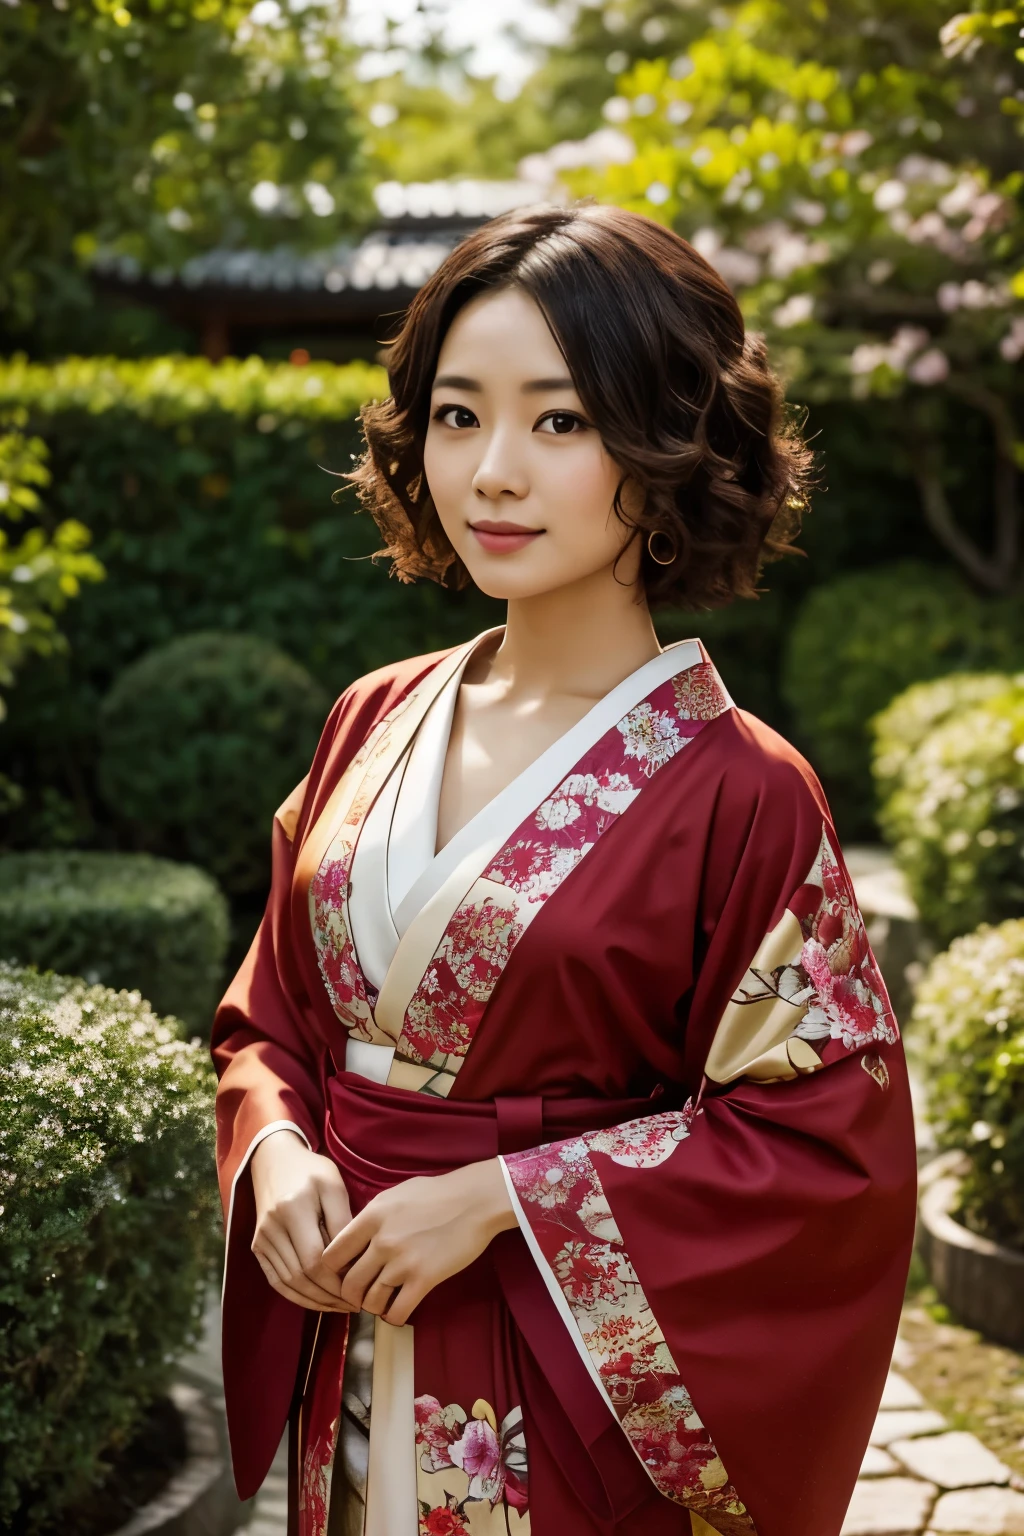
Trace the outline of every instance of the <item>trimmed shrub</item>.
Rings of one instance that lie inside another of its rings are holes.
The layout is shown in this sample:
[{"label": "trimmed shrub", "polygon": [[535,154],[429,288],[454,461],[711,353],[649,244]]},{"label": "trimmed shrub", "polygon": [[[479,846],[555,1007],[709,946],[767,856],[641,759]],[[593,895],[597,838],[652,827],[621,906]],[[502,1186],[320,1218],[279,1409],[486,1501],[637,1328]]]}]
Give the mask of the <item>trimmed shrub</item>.
[{"label": "trimmed shrub", "polygon": [[960,1217],[969,1228],[998,1242],[1024,1251],[1024,919],[1015,919],[959,938],[933,961],[918,987],[911,1025],[929,1072],[929,1115],[936,1123],[939,1146],[964,1152],[971,1166],[962,1188]]},{"label": "trimmed shrub", "polygon": [[914,685],[902,692],[870,722],[874,738],[872,769],[880,806],[897,787],[909,759],[931,731],[957,713],[1005,692],[1009,683],[1005,673],[969,673],[965,672]]},{"label": "trimmed shrub", "polygon": [[[943,707],[956,698],[946,679],[934,685],[937,724],[904,755],[898,778],[879,815],[883,833],[894,848],[924,922],[943,944],[985,921],[994,922],[1024,912],[1024,678],[1004,677],[1002,690],[951,713]],[[908,706],[907,714],[921,719],[926,713],[921,690]],[[891,723],[900,719],[901,703],[898,699],[887,713]]]},{"label": "trimmed shrub", "polygon": [[229,928],[227,903],[212,878],[197,868],[141,854],[113,854],[90,852],[31,852],[0,855],[0,941],[7,959],[86,977],[88,981],[140,991],[158,1012],[172,1014],[206,1034],[222,987]]},{"label": "trimmed shrub", "polygon": [[361,442],[355,415],[364,400],[387,392],[384,370],[360,363],[343,366],[272,364],[257,358],[212,364],[201,358],[163,357],[132,362],[74,357],[49,366],[0,360],[0,407],[17,402],[28,410],[27,428],[46,442],[52,478],[45,504],[54,524],[73,516],[88,528],[108,579],[86,589],[61,619],[70,647],[67,657],[33,661],[20,673],[0,740],[0,770],[24,790],[23,807],[0,825],[0,834],[12,847],[114,846],[116,836],[96,785],[99,704],[126,666],[181,635],[210,630],[260,635],[300,661],[334,699],[354,678],[390,661],[453,644],[501,619],[502,607],[472,591],[451,594],[425,582],[403,587],[368,559],[381,540],[370,518],[355,515],[355,498],[331,499]]},{"label": "trimmed shrub", "polygon": [[127,1442],[147,1405],[166,1390],[179,1351],[195,1340],[218,1245],[212,1151],[213,1075],[205,1050],[183,1040],[134,993],[117,993],[73,979],[3,965],[0,974],[0,1527],[29,1535],[55,1522],[104,1473],[107,1457]]},{"label": "trimmed shrub", "polygon": [[307,772],[332,701],[305,669],[270,643],[253,636],[209,632],[187,636],[149,653],[123,672],[101,708],[99,786],[113,816],[128,828],[136,846],[194,861],[212,873],[229,893],[240,895],[263,889],[269,880],[270,828],[276,807]]},{"label": "trimmed shrub", "polygon": [[847,834],[870,835],[872,819],[870,724],[872,718],[909,685],[958,671],[1011,670],[1024,665],[1024,615],[1010,602],[982,601],[949,569],[909,561],[844,576],[813,590],[803,605],[788,640],[783,673],[783,693],[792,710],[801,740],[847,823]]}]

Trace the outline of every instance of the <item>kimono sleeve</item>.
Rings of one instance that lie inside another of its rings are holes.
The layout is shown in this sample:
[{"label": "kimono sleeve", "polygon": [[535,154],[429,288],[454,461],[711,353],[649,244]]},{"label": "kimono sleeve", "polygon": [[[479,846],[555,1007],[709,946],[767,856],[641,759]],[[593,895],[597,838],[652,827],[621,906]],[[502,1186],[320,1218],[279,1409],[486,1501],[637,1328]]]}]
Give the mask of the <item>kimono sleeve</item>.
[{"label": "kimono sleeve", "polygon": [[702,1087],[684,1106],[502,1159],[523,1233],[578,1349],[658,1490],[690,1511],[694,1530],[765,1536],[838,1536],[868,1438],[891,1356],[913,1239],[916,1164],[909,1094],[899,1035],[830,820],[812,775],[779,771],[753,806],[718,807],[722,837],[709,836],[705,900],[696,943],[695,984],[681,1004]]},{"label": "kimono sleeve", "polygon": [[312,1150],[319,1150],[323,1122],[322,1047],[315,1015],[297,962],[291,915],[295,855],[335,741],[343,698],[328,721],[311,771],[274,815],[272,884],[264,916],[250,949],[220,1005],[213,1024],[211,1050],[219,1081],[216,1104],[218,1169],[226,1226],[222,1321],[224,1387],[236,1484],[241,1497],[248,1498],[259,1487],[276,1451],[292,1400],[306,1314],[272,1290],[250,1249],[256,1217],[250,1166],[251,1154],[264,1138],[282,1127],[295,1130]]}]

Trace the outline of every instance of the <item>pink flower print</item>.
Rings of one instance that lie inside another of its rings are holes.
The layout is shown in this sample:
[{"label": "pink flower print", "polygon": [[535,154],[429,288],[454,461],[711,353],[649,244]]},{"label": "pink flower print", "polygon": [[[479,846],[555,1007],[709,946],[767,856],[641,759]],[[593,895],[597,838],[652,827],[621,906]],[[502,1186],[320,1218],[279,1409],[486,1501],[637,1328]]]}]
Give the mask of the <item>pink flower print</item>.
[{"label": "pink flower print", "polygon": [[470,1479],[468,1498],[496,1503],[501,1496],[503,1481],[500,1465],[500,1445],[496,1432],[486,1418],[480,1419],[469,1419],[460,1439],[451,1445],[449,1452],[453,1464],[462,1468]]},{"label": "pink flower print", "polygon": [[420,1463],[425,1471],[438,1471],[453,1465],[450,1448],[459,1438],[466,1420],[465,1412],[455,1403],[443,1408],[437,1398],[427,1395],[414,1399],[416,1431],[416,1443],[421,1452]]}]

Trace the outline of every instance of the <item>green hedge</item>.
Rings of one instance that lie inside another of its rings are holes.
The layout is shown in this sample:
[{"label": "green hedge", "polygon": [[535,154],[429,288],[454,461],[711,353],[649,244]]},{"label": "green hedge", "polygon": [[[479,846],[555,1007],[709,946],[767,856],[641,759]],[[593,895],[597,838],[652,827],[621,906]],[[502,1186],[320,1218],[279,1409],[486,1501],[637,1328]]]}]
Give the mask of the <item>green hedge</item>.
[{"label": "green hedge", "polygon": [[874,743],[872,769],[880,807],[884,805],[891,793],[897,788],[908,762],[931,731],[959,713],[1005,692],[1008,685],[1007,674],[994,672],[982,673],[963,672],[912,686],[899,694],[870,723]]},{"label": "green hedge", "polygon": [[961,687],[962,707],[956,708],[957,690],[948,679],[922,686],[894,702],[879,722],[880,762],[888,775],[892,767],[886,743],[896,737],[902,751],[930,710],[936,723],[904,751],[895,783],[880,812],[881,827],[895,851],[926,926],[944,943],[985,921],[992,922],[1024,913],[1024,675],[1003,677],[1001,690],[994,691],[991,678],[971,678]]},{"label": "green hedge", "polygon": [[0,950],[4,958],[87,977],[91,981],[140,992],[159,1012],[176,1015],[195,1031],[207,1032],[224,980],[223,971],[228,939],[228,905],[214,881],[199,869],[142,854],[111,854],[99,852],[31,852],[0,855]]},{"label": "green hedge", "polygon": [[970,1171],[963,1185],[960,1215],[972,1230],[1024,1251],[1024,920],[1014,919],[960,938],[933,962],[918,988],[912,1019],[912,1038],[916,1037],[927,1067],[930,1117],[936,1122],[938,1144],[945,1149],[959,1149],[968,1156]]},{"label": "green hedge", "polygon": [[871,834],[872,810],[870,721],[910,684],[958,671],[1011,670],[1024,665],[1024,614],[1017,603],[981,600],[951,570],[909,561],[848,574],[815,589],[804,603],[788,638],[783,673],[783,692],[791,708],[799,738],[821,775],[847,825],[860,835]]},{"label": "green hedge", "polygon": [[0,769],[25,791],[25,805],[0,828],[0,838],[15,846],[111,846],[117,839],[96,786],[100,703],[122,670],[150,650],[191,632],[217,630],[260,635],[304,665],[334,699],[353,678],[394,659],[450,644],[494,622],[500,607],[474,594],[447,594],[430,583],[402,586],[368,558],[380,541],[370,518],[353,516],[354,497],[332,502],[338,479],[360,447],[355,412],[365,399],[386,389],[384,370],[362,364],[294,366],[251,360],[214,365],[196,358],[159,358],[134,362],[76,358],[50,366],[0,360],[0,408],[18,402],[29,410],[28,428],[47,442],[52,479],[45,502],[54,523],[72,515],[89,528],[107,580],[88,588],[62,618],[71,653],[26,667],[9,698],[9,718],[0,734]]},{"label": "green hedge", "polygon": [[232,896],[262,891],[269,881],[270,828],[275,808],[307,772],[332,701],[305,669],[270,643],[253,636],[210,632],[189,635],[148,653],[121,673],[101,707],[98,783],[113,819],[127,829],[134,846],[191,860],[209,871]]},{"label": "green hedge", "polygon": [[106,1458],[127,1442],[149,1402],[166,1390],[176,1356],[195,1338],[217,1248],[212,1146],[213,1077],[205,1050],[182,1040],[133,994],[117,993],[73,979],[0,965],[0,1528],[28,1535],[55,1524],[103,1474]]}]

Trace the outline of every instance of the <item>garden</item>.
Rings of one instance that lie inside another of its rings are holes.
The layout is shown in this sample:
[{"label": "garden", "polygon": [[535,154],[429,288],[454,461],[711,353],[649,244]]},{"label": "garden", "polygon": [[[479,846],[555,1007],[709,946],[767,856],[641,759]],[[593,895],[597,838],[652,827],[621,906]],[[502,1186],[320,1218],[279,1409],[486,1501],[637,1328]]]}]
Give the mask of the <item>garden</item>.
[{"label": "garden", "polygon": [[[1024,2],[925,0],[596,0],[566,9],[535,0],[506,41],[513,79],[476,62],[437,7],[388,7],[369,32],[337,4],[220,0],[8,0],[0,9],[0,157],[7,188],[0,224],[0,1528],[24,1536],[105,1536],[126,1526],[182,1464],[188,1435],[169,1393],[201,1332],[220,1258],[208,1038],[213,1009],[254,934],[267,895],[272,812],[306,772],[331,703],[352,680],[386,662],[452,644],[501,619],[480,594],[394,582],[373,558],[377,534],[341,480],[359,449],[359,408],[388,391],[379,342],[356,333],[318,345],[315,325],[295,318],[244,355],[203,356],[200,331],[160,300],[190,263],[215,250],[310,252],[371,237],[382,221],[374,187],[475,181],[521,186],[521,201],[596,197],[671,224],[722,272],[769,349],[816,456],[816,488],[799,558],[767,566],[759,598],[712,612],[655,614],[663,641],[701,634],[736,700],[799,745],[823,781],[844,844],[883,859],[913,907],[912,948],[890,975],[931,1138],[915,1293],[934,1327],[959,1322],[985,1336],[1007,1400],[1024,1380],[1024,338]],[[971,1427],[986,1420],[972,1355],[928,1336],[954,1374],[943,1388]],[[112,262],[153,276],[144,301],[102,285]]]}]

